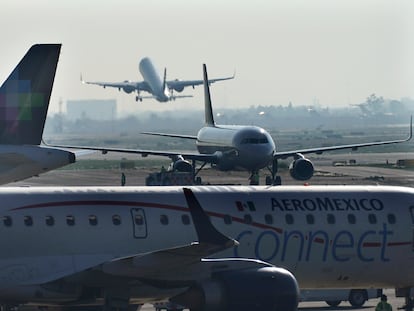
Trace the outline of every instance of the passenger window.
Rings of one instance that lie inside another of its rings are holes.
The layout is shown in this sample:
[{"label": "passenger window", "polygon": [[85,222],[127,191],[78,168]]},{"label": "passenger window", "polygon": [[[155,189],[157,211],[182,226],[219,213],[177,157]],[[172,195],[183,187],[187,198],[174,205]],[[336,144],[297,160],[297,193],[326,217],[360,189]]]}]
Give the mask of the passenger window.
[{"label": "passenger window", "polygon": [[89,215],[89,224],[93,226],[96,226],[98,222],[97,217],[96,215]]},{"label": "passenger window", "polygon": [[113,214],[112,219],[113,224],[117,226],[121,224],[121,217],[118,215],[114,215]]},{"label": "passenger window", "polygon": [[286,214],[285,217],[286,224],[293,224],[294,222],[294,216],[293,218],[292,214]]},{"label": "passenger window", "polygon": [[327,214],[327,223],[330,224],[335,224],[336,221],[335,216],[334,214]]},{"label": "passenger window", "polygon": [[273,224],[273,216],[270,214],[266,214],[265,217],[265,223],[268,224]]},{"label": "passenger window", "polygon": [[306,214],[306,220],[307,224],[314,224],[315,222],[314,216],[312,214],[308,214],[307,216]]},{"label": "passenger window", "polygon": [[7,227],[13,226],[12,225],[12,218],[9,216],[3,216],[3,224]]},{"label": "passenger window", "polygon": [[375,224],[377,223],[377,219],[375,214],[370,214],[369,213],[368,218],[370,224]]},{"label": "passenger window", "polygon": [[185,225],[189,225],[190,223],[190,219],[188,215],[182,215],[182,223]]},{"label": "passenger window", "polygon": [[45,221],[47,226],[53,226],[54,224],[54,218],[51,216],[46,216]]},{"label": "passenger window", "polygon": [[160,219],[161,224],[166,225],[168,225],[169,221],[167,216],[166,215],[162,215],[161,214]]},{"label": "passenger window", "polygon": [[33,224],[33,220],[31,216],[24,216],[24,222],[26,226],[32,226]]},{"label": "passenger window", "polygon": [[142,215],[137,214],[136,216],[135,214],[134,220],[135,224],[140,226],[143,225],[144,222],[143,217]]},{"label": "passenger window", "polygon": [[388,223],[391,224],[395,224],[396,222],[396,216],[393,214],[388,214],[387,219],[388,217]]},{"label": "passenger window", "polygon": [[66,217],[66,221],[67,225],[72,226],[76,225],[75,224],[75,219],[73,215],[69,215],[67,216]]},{"label": "passenger window", "polygon": [[356,218],[354,214],[348,214],[347,219],[348,217],[348,223],[351,224],[356,224]]},{"label": "passenger window", "polygon": [[251,224],[252,222],[252,216],[248,214],[247,213],[244,217],[244,223],[247,224]]},{"label": "passenger window", "polygon": [[224,215],[223,219],[225,224],[230,225],[232,223],[232,219],[230,215]]}]

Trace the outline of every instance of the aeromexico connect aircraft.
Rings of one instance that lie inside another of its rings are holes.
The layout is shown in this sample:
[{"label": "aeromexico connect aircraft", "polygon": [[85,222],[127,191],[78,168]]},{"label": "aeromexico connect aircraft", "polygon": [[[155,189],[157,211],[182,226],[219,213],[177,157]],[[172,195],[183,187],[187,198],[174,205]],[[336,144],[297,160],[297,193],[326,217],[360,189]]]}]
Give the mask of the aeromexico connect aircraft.
[{"label": "aeromexico connect aircraft", "polygon": [[0,302],[4,307],[29,303],[41,306],[57,306],[80,310],[103,305],[104,310],[130,310],[146,303],[169,300],[194,310],[264,311],[273,310],[295,311],[297,307],[298,288],[397,288],[411,300],[414,281],[413,231],[414,225],[414,188],[379,186],[199,186],[186,188],[176,187],[80,187],[6,188],[0,189],[0,242],[3,250],[0,254]]},{"label": "aeromexico connect aircraft", "polygon": [[40,44],[32,46],[0,88],[0,185],[31,177],[68,164],[75,162],[75,153],[67,151],[40,145],[56,70],[61,48],[61,44]]},{"label": "aeromexico connect aircraft", "polygon": [[315,153],[319,154],[329,151],[348,149],[356,150],[361,147],[374,146],[406,142],[412,138],[412,118],[410,124],[409,136],[405,139],[354,144],[311,148],[286,151],[277,151],[275,143],[272,137],[265,129],[255,126],[249,126],[235,125],[231,126],[215,124],[214,119],[206,67],[203,64],[203,70],[205,113],[205,126],[201,128],[196,136],[165,133],[158,133],[146,132],[146,134],[176,138],[191,139],[196,142],[198,153],[184,153],[168,151],[130,149],[83,146],[53,145],[57,147],[99,150],[105,153],[109,151],[114,152],[135,153],[144,156],[153,155],[170,157],[172,161],[171,169],[182,171],[191,171],[195,172],[196,161],[203,162],[202,168],[207,163],[215,164],[218,169],[226,171],[241,168],[246,170],[253,174],[266,167],[270,170],[272,176],[268,184],[280,184],[280,177],[276,176],[278,165],[278,159],[294,158],[289,168],[290,174],[294,179],[303,181],[312,178],[314,171],[314,167],[311,161],[304,156],[306,154]]},{"label": "aeromexico connect aircraft", "polygon": [[[177,79],[173,80],[167,80],[166,68],[164,71],[164,76],[162,80],[149,57],[144,57],[139,64],[139,70],[144,80],[140,82],[128,81],[128,80],[121,82],[91,82],[85,81],[81,78],[82,83],[98,85],[105,88],[108,87],[118,88],[118,90],[122,90],[127,93],[137,92],[136,101],[141,101],[145,98],[153,98],[160,102],[165,102],[177,99],[178,98],[193,97],[190,95],[174,95],[173,92],[182,92],[185,87],[201,85],[203,84],[203,80],[181,80]],[[209,84],[219,81],[229,80],[234,78],[234,75],[229,77],[210,79]],[[142,90],[151,94],[151,96],[141,96],[140,93]]]}]

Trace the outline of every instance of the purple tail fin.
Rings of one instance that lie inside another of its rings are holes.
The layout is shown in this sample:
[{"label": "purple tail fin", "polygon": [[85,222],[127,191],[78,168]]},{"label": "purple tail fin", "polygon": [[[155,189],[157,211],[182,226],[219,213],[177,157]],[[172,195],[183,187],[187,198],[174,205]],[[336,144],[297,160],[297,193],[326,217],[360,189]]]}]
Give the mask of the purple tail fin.
[{"label": "purple tail fin", "polygon": [[32,46],[23,58],[0,88],[0,144],[11,144],[15,145],[22,144],[39,145],[41,141],[54,79],[61,47],[61,44],[40,44]]}]

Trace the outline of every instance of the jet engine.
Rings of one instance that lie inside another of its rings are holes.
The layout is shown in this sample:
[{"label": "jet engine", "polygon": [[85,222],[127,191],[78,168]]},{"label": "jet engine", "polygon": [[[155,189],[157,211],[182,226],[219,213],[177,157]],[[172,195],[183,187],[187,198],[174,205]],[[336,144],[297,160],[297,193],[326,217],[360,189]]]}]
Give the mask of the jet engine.
[{"label": "jet engine", "polygon": [[[174,87],[172,87],[173,90],[178,92],[182,92],[184,89],[184,85],[174,85]],[[179,81],[177,78],[175,81]]]},{"label": "jet engine", "polygon": [[189,307],[192,310],[217,311],[246,311],[273,310],[296,311],[298,303],[298,286],[296,280],[292,274],[284,269],[273,267],[265,267],[257,269],[250,269],[234,271],[230,271],[216,274],[209,280],[191,288],[186,292],[171,299],[172,302]]},{"label": "jet engine", "polygon": [[314,168],[312,163],[311,161],[300,154],[298,154],[296,159],[290,164],[289,169],[289,170],[291,177],[297,180],[302,180],[300,181],[308,180],[312,177],[314,172]]},{"label": "jet engine", "polygon": [[170,171],[187,172],[192,172],[192,165],[189,161],[185,160],[180,154],[180,156],[176,156],[173,160],[173,161],[170,165],[168,170]]},{"label": "jet engine", "polygon": [[[126,85],[122,87],[122,88],[124,92],[129,94],[135,91],[137,89],[134,86],[130,85]],[[123,82],[125,83],[129,83],[131,82],[127,80],[125,81]]]}]

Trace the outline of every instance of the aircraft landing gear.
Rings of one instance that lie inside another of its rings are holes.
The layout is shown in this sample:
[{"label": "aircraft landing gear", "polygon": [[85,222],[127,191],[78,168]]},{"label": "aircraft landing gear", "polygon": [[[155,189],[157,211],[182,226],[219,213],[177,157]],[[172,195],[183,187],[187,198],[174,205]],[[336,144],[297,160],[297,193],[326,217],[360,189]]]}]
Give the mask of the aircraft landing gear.
[{"label": "aircraft landing gear", "polygon": [[266,179],[266,185],[281,185],[282,183],[281,178],[278,174],[277,176],[278,166],[278,161],[277,159],[273,159],[271,167],[268,167],[269,171],[271,172],[271,176],[267,176]]},{"label": "aircraft landing gear", "polygon": [[256,171],[251,172],[251,174],[249,178],[250,182],[248,183],[251,185],[259,185],[259,181],[260,177],[259,178],[259,173],[256,169]]}]

